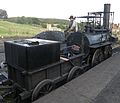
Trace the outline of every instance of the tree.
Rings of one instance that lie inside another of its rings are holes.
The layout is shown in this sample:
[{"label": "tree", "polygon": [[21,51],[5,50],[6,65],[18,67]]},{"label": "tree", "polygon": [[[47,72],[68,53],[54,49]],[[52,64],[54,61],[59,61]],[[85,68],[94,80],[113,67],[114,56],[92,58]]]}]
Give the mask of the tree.
[{"label": "tree", "polygon": [[7,19],[8,18],[7,11],[2,9],[0,9],[0,19]]},{"label": "tree", "polygon": [[62,24],[58,24],[57,27],[57,28],[64,29],[67,27],[65,25],[61,23]]},{"label": "tree", "polygon": [[39,25],[40,23],[39,19],[37,18],[31,18],[32,20],[32,24],[36,24]]}]

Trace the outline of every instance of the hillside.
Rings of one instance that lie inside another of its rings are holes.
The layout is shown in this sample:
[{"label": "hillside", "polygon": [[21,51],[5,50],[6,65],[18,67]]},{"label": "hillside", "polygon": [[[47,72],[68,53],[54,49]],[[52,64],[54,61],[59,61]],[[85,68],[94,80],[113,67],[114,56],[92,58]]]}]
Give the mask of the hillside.
[{"label": "hillside", "polygon": [[68,20],[61,19],[47,18],[41,18],[31,17],[27,17],[21,16],[23,17],[12,17],[4,20],[11,22],[21,24],[37,25],[38,25],[43,28],[46,28],[47,26],[47,24],[51,24],[51,26],[54,26],[63,30],[65,29],[68,24]]},{"label": "hillside", "polygon": [[13,17],[6,19],[2,20],[1,18],[0,21],[0,38],[3,37],[8,37],[19,36],[30,37],[35,35],[42,31],[46,30],[47,26],[47,24],[51,24],[52,27],[61,28],[59,29],[64,30],[68,24],[68,20],[60,19],[53,19],[45,18],[47,19],[41,18],[29,17],[25,17],[24,16],[20,17]]},{"label": "hillside", "polygon": [[27,17],[21,16],[23,17],[13,17],[6,19],[8,21],[17,23],[26,24],[39,24],[44,23],[57,24],[67,24],[68,22],[68,20],[61,19],[49,18],[39,18],[31,17]]},{"label": "hillside", "polygon": [[6,21],[0,20],[0,37],[3,37],[1,36],[5,37],[20,36],[25,36],[29,37],[35,35],[40,32],[44,30],[45,30],[45,28],[41,28],[39,25],[35,26],[34,24],[34,26],[25,24],[19,24]]},{"label": "hillside", "polygon": [[50,18],[52,19],[47,18],[45,19],[46,18],[42,19],[44,18],[40,18],[38,19],[42,22],[50,23],[59,24],[67,24],[68,22],[68,20],[60,19],[56,19],[52,18],[54,19]]}]

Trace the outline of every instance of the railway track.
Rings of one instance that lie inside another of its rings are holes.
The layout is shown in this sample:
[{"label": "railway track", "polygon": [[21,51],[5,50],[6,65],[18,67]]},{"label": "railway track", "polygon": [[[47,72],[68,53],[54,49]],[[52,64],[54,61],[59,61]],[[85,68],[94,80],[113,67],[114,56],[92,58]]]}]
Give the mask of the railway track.
[{"label": "railway track", "polygon": [[114,46],[112,50],[113,50],[113,55],[114,55],[120,52],[120,45],[115,45],[117,46]]}]

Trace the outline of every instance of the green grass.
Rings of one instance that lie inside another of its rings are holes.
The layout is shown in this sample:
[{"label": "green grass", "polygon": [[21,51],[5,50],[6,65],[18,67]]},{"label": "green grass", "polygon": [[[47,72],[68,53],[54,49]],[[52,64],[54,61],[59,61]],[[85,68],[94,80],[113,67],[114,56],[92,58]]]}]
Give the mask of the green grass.
[{"label": "green grass", "polygon": [[0,37],[12,37],[17,36],[26,37],[30,37],[35,35],[40,32],[46,30],[44,29],[39,26],[34,26],[23,24],[12,23],[7,21],[0,20]]}]

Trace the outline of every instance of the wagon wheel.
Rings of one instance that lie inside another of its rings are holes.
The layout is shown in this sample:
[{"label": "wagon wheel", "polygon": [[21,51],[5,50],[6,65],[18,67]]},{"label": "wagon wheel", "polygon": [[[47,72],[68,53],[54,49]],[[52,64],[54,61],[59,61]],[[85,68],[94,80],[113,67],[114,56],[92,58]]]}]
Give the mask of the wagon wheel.
[{"label": "wagon wheel", "polygon": [[111,55],[112,57],[112,47],[110,46],[106,46],[104,50],[104,58],[106,59],[110,57]]},{"label": "wagon wheel", "polygon": [[99,49],[97,49],[94,53],[92,59],[91,65],[94,66],[98,64],[99,63],[104,60],[102,51]]},{"label": "wagon wheel", "polygon": [[80,67],[76,66],[72,68],[68,75],[67,81],[69,81],[79,76],[80,74],[81,72],[82,74],[82,69]]},{"label": "wagon wheel", "polygon": [[34,89],[32,95],[31,100],[33,101],[39,98],[39,97],[49,93],[51,90],[52,92],[52,90],[54,86],[53,84],[54,84],[52,80],[51,80],[48,79],[44,80],[39,83],[38,84]]}]

